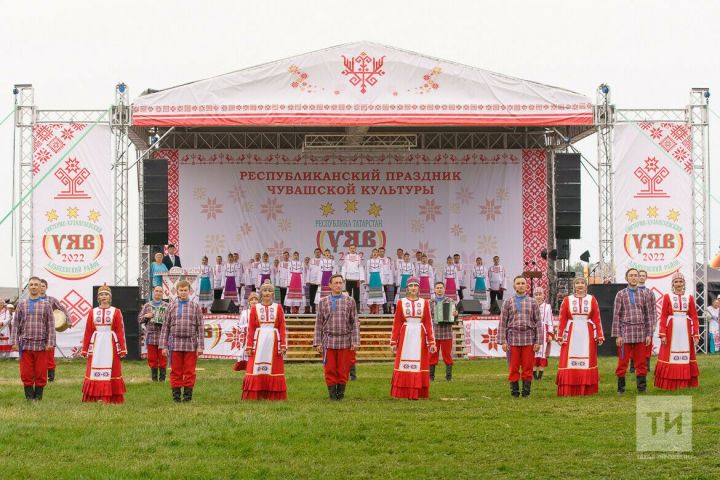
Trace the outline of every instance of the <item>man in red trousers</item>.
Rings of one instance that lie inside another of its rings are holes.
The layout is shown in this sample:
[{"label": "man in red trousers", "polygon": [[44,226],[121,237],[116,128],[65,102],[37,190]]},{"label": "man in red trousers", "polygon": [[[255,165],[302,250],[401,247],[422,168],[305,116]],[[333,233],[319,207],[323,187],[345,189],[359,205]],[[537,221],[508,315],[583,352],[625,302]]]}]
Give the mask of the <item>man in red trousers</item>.
[{"label": "man in red trousers", "polygon": [[513,282],[516,295],[503,303],[500,323],[497,335],[498,340],[501,344],[504,352],[510,351],[509,381],[511,386],[511,395],[516,398],[520,396],[519,379],[523,379],[522,396],[526,398],[530,395],[534,364],[534,355],[540,348],[540,343],[543,337],[543,326],[539,306],[534,299],[526,295],[527,285],[526,279],[521,276],[516,276]]},{"label": "man in red trousers", "polygon": [[47,382],[47,366],[50,353],[54,351],[56,336],[53,313],[50,302],[40,296],[41,279],[37,277],[31,277],[28,284],[29,296],[18,303],[10,337],[10,341],[13,351],[20,351],[20,373],[24,388],[26,400],[42,400],[43,390]]},{"label": "man in red trousers", "polygon": [[356,304],[353,298],[343,294],[345,282],[342,275],[336,274],[330,278],[331,295],[321,299],[317,307],[317,312],[313,345],[319,353],[324,355],[323,359],[326,383],[330,400],[343,400],[354,353],[360,345],[359,331]]}]

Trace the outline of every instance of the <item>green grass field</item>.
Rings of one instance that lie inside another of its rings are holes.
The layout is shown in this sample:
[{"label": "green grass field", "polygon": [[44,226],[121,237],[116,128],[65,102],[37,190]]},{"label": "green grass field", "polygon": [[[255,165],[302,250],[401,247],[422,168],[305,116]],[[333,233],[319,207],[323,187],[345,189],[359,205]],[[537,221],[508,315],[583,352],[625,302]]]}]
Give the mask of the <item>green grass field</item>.
[{"label": "green grass field", "polygon": [[[445,382],[443,366],[438,369],[440,379],[431,386],[431,400],[414,402],[393,400],[388,396],[392,364],[359,364],[359,379],[348,386],[344,402],[328,402],[320,364],[294,364],[285,366],[290,401],[278,403],[240,401],[241,377],[227,361],[200,361],[193,403],[174,405],[168,384],[150,383],[148,368],[141,362],[125,362],[123,368],[128,390],[124,406],[80,403],[84,361],[58,363],[58,380],[46,388],[43,402],[25,402],[16,361],[0,361],[0,478],[286,478],[566,478],[720,478],[720,373],[720,356],[700,356],[701,387],[693,391],[693,451],[687,454],[637,453],[635,444],[635,388],[630,376],[628,393],[619,398],[615,392],[614,359],[601,359],[600,395],[587,398],[556,398],[554,380],[555,360],[542,381],[534,383],[530,399],[510,398],[504,360],[457,361],[454,382]],[[650,387],[647,395],[673,396]]]}]

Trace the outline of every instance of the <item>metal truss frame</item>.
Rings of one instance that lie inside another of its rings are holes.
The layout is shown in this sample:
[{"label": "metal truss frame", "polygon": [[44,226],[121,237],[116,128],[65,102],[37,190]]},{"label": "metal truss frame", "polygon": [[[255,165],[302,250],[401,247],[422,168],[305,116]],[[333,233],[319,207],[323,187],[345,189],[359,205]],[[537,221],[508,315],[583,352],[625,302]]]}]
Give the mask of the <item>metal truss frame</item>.
[{"label": "metal truss frame", "polygon": [[111,110],[110,124],[113,141],[113,199],[114,253],[114,285],[128,285],[128,261],[129,257],[128,238],[128,217],[129,203],[128,180],[128,170],[131,142],[128,134],[128,130],[131,124],[129,90],[123,82],[115,86],[115,102]]},{"label": "metal truss frame", "polygon": [[29,278],[33,273],[34,264],[33,245],[33,197],[32,193],[33,185],[33,129],[35,125],[46,124],[93,123],[100,121],[107,114],[107,110],[78,110],[58,109],[40,110],[34,104],[34,87],[30,84],[18,84],[14,86],[17,93],[17,100],[15,112],[15,123],[18,147],[14,161],[19,165],[18,182],[19,186],[18,199],[28,196],[18,208],[18,245],[19,265],[17,282],[19,290],[23,290]]},{"label": "metal truss frame", "polygon": [[614,116],[615,110],[611,103],[610,88],[603,84],[598,87],[596,95],[595,120],[598,136],[597,151],[598,165],[599,227],[599,264],[598,268],[600,276],[604,281],[614,281],[615,268],[614,259],[614,216],[612,196],[613,189],[612,176],[612,154]]}]

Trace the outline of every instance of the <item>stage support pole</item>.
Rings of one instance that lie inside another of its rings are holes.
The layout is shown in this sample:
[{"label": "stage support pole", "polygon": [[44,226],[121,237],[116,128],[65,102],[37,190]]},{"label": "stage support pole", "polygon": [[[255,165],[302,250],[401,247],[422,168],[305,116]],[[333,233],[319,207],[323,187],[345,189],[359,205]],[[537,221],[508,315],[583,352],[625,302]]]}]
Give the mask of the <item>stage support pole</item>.
[{"label": "stage support pole", "polygon": [[603,281],[615,282],[614,245],[614,230],[613,225],[614,217],[612,193],[613,189],[613,180],[612,176],[613,158],[612,144],[613,140],[614,108],[610,102],[610,89],[607,85],[603,84],[597,88],[597,100],[595,108],[595,123],[597,127],[598,139],[598,181],[599,203],[599,271]]},{"label": "stage support pole", "polygon": [[130,139],[128,135],[128,129],[131,123],[130,114],[129,89],[124,83],[120,83],[115,86],[115,103],[112,108],[110,123],[113,141],[113,164],[114,196],[113,206],[114,214],[114,270],[115,274],[114,285],[128,286],[128,208],[129,204],[128,179],[128,170],[130,146]]}]

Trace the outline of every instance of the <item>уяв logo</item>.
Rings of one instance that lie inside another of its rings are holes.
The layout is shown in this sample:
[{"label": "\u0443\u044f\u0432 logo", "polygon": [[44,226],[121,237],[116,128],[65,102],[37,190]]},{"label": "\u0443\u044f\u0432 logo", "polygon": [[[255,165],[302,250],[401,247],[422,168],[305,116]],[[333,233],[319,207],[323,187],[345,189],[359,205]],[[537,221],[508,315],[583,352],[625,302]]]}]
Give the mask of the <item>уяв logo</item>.
[{"label": "\u0443\u044f\u0432 logo", "polygon": [[680,215],[679,211],[671,208],[663,219],[659,208],[651,206],[647,208],[646,219],[641,219],[637,209],[632,209],[626,212],[627,218],[630,222],[625,229],[623,241],[625,251],[630,259],[629,267],[647,270],[649,278],[654,279],[666,277],[681,267],[680,256],[686,246],[681,226],[677,223]]},{"label": "\u0443\u044f\u0432 logo", "polygon": [[44,253],[48,261],[44,268],[54,276],[68,280],[78,280],[90,277],[96,273],[104,266],[100,264],[99,258],[104,248],[104,239],[101,226],[97,224],[101,214],[92,208],[86,214],[82,213],[78,207],[67,207],[66,212],[66,219],[61,219],[56,210],[52,209],[45,214],[49,223],[42,233],[42,243]]}]

